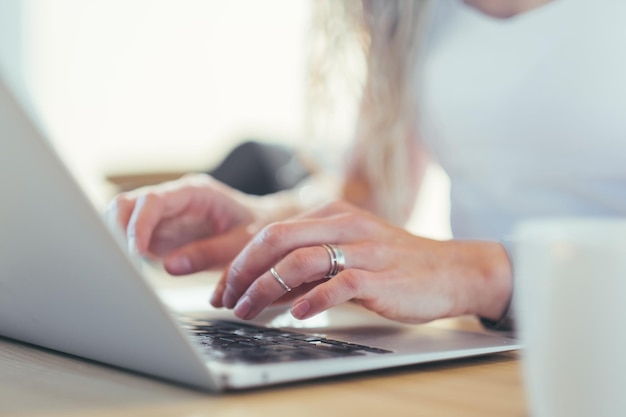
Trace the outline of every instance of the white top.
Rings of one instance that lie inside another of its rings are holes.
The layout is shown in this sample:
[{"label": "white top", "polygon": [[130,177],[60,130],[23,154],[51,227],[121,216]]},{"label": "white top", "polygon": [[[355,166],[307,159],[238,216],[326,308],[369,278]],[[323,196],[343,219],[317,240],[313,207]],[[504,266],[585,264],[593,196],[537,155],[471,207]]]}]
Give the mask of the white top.
[{"label": "white top", "polygon": [[537,216],[568,215],[626,215],[626,5],[623,0],[558,0],[510,19],[498,19],[487,16],[457,0],[436,0],[419,82],[421,135],[424,142],[449,176],[451,183],[451,224],[454,237],[496,239],[504,238],[521,219]]}]

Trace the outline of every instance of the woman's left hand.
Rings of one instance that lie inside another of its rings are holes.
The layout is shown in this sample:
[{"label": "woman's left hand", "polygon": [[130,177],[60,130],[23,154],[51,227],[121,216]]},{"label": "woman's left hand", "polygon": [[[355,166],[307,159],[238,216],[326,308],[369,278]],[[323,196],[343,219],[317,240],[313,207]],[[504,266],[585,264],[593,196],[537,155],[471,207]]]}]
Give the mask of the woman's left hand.
[{"label": "woman's left hand", "polygon": [[[222,277],[211,300],[215,307],[234,308],[234,314],[243,319],[250,319],[278,300],[292,302],[291,312],[297,319],[305,319],[351,299],[385,317],[399,321],[419,323],[439,318],[468,314],[475,314],[495,321],[503,314],[511,294],[512,274],[505,249],[498,242],[458,241],[439,241],[418,237],[346,202],[336,202],[293,219],[268,225],[256,235],[233,261]],[[345,269],[331,278],[327,278],[331,265],[329,253],[323,244],[337,245],[345,254]],[[294,290],[288,292],[269,271],[272,265],[287,286]]]}]

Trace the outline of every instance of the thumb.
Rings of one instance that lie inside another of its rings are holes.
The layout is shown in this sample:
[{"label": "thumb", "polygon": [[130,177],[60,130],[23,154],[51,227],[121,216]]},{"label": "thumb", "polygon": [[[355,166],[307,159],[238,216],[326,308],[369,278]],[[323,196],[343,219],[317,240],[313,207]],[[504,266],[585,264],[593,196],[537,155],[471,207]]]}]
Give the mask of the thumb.
[{"label": "thumb", "polygon": [[166,271],[173,275],[184,275],[210,269],[215,269],[223,267],[227,264],[241,251],[252,235],[249,227],[242,226],[231,230],[228,232],[217,236],[192,242],[176,250],[164,258],[163,265]]}]

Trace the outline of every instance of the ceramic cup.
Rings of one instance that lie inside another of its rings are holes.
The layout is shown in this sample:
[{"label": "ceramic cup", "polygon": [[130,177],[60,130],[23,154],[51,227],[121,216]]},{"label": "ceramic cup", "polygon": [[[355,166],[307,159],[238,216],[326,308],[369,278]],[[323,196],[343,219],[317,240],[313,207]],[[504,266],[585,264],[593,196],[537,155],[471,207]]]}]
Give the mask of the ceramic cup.
[{"label": "ceramic cup", "polygon": [[626,219],[568,219],[536,220],[523,223],[514,234],[515,301],[520,338],[525,347],[522,352],[523,374],[531,417],[626,417]]}]

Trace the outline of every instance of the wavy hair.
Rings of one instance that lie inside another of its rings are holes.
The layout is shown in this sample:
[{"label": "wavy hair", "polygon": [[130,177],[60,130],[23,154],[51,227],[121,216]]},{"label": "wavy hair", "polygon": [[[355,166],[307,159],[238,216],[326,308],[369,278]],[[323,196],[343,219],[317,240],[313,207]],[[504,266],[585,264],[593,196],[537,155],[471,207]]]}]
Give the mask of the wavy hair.
[{"label": "wavy hair", "polygon": [[427,0],[314,0],[313,37],[310,66],[309,113],[319,124],[324,113],[327,119],[338,111],[336,102],[337,89],[341,88],[357,103],[355,116],[358,120],[354,144],[348,155],[348,163],[361,181],[361,186],[345,192],[347,199],[365,206],[394,223],[402,224],[406,220],[414,202],[409,200],[407,188],[414,179],[410,171],[407,142],[413,134],[416,113],[414,80],[421,33],[421,25]]}]

